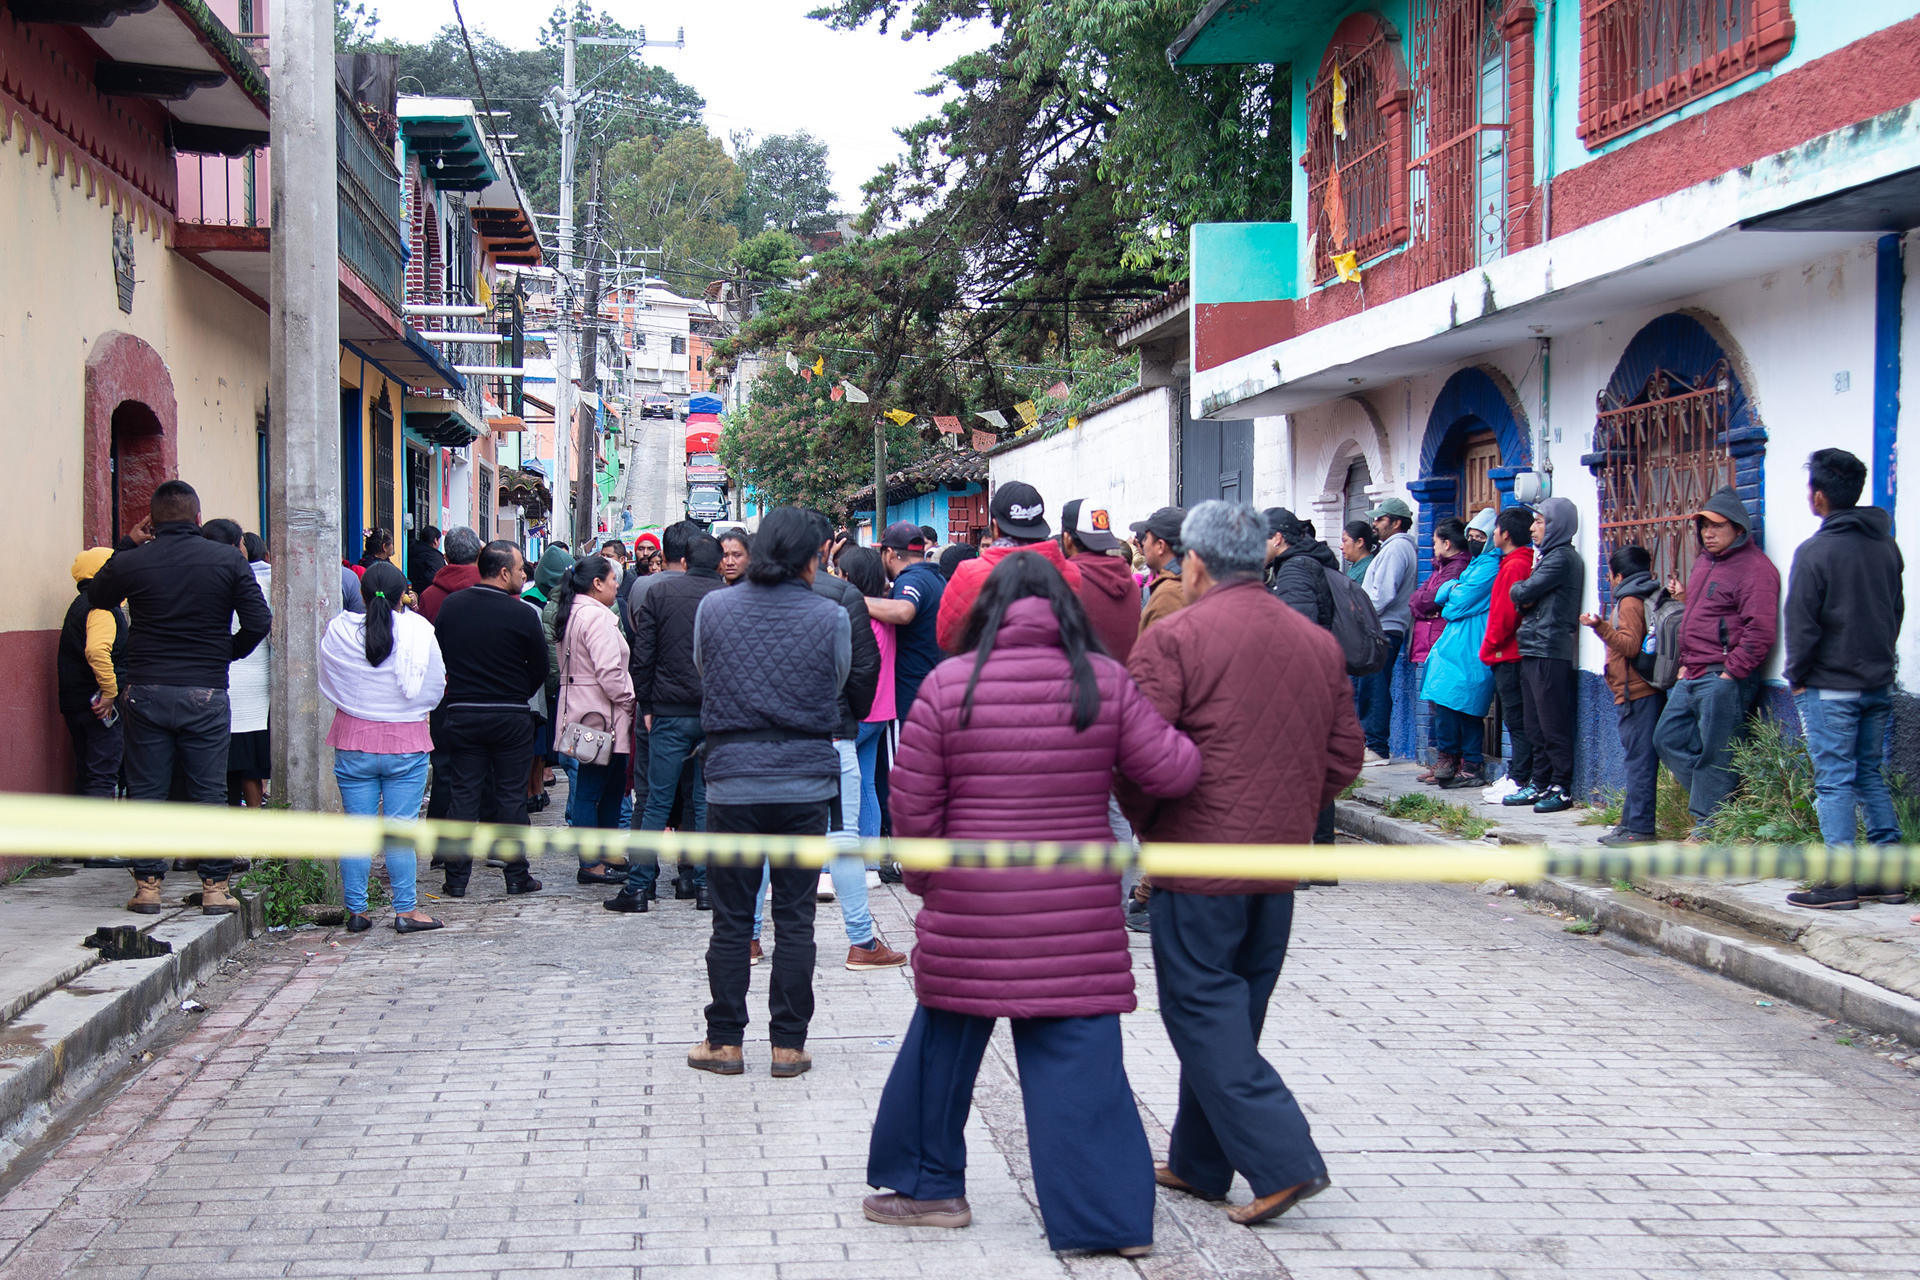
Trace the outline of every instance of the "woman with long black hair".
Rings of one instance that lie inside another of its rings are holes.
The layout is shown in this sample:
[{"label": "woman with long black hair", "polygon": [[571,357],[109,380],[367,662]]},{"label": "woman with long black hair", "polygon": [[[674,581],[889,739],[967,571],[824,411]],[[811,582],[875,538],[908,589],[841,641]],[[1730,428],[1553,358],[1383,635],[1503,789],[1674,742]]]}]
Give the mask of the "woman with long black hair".
[{"label": "woman with long black hair", "polygon": [[[569,724],[584,724],[613,734],[613,752],[605,763],[578,762],[568,803],[568,820],[574,828],[618,828],[632,750],[636,697],[629,666],[630,651],[613,611],[619,584],[619,569],[606,557],[595,554],[577,561],[553,589],[554,641],[560,680],[555,710],[556,740]],[[582,858],[576,880],[583,884],[623,884],[628,871],[624,863]]]},{"label": "woman with long black hair", "polygon": [[[432,625],[413,609],[414,598],[405,575],[389,562],[371,564],[359,581],[365,612],[340,614],[333,618],[321,642],[318,678],[321,693],[338,708],[326,740],[335,749],[335,774],[346,812],[406,821],[418,818],[428,779],[432,742],[427,718],[446,690],[445,668]],[[389,843],[384,853],[395,910],[394,929],[403,933],[441,928],[441,922],[418,908],[416,888],[418,862],[410,843]],[[350,933],[371,928],[366,912],[371,852],[342,857],[341,872]]]},{"label": "woman with long black hair", "polygon": [[[923,898],[913,959],[918,1007],[882,1096],[870,1147],[868,1183],[896,1192],[867,1197],[865,1216],[886,1225],[968,1226],[963,1131],[978,1068],[997,1017],[1011,1020],[1041,1213],[1052,1248],[1143,1254],[1151,1247],[1154,1196],[1152,1160],[1122,1061],[1119,1015],[1136,1006],[1118,873],[1035,869],[907,871],[906,887]],[[1120,664],[1102,653],[1078,600],[1058,570],[1040,555],[1013,554],[993,569],[968,615],[963,654],[939,664],[924,682],[904,727],[892,776],[892,828],[900,837],[1111,843],[1108,798],[1116,768],[1153,796],[1178,797],[1194,788],[1202,766],[1194,744],[1155,712]]]}]

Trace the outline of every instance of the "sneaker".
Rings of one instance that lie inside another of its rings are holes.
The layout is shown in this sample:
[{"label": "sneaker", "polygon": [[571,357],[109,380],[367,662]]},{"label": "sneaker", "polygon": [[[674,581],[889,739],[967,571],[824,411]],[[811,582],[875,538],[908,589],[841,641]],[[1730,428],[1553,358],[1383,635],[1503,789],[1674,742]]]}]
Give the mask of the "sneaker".
[{"label": "sneaker", "polygon": [[1482,802],[1489,804],[1501,804],[1507,796],[1515,794],[1521,787],[1512,777],[1504,776],[1482,791]]},{"label": "sneaker", "polygon": [[1368,748],[1363,755],[1363,767],[1369,767],[1387,765],[1392,763],[1390,756],[1377,753]]},{"label": "sneaker", "polygon": [[1554,784],[1541,793],[1532,810],[1538,814],[1551,814],[1565,811],[1573,807],[1573,802],[1566,789]]},{"label": "sneaker", "polygon": [[1520,787],[1500,800],[1500,804],[1505,807],[1529,807],[1537,804],[1546,793],[1529,785]]},{"label": "sneaker", "polygon": [[1657,834],[1631,832],[1622,827],[1616,827],[1598,839],[1598,844],[1608,847],[1621,847],[1657,843],[1658,839]]},{"label": "sneaker", "polygon": [[1854,886],[1836,886],[1826,885],[1786,894],[1787,905],[1816,910],[1857,910],[1861,902]]},{"label": "sneaker", "polygon": [[822,870],[819,877],[816,892],[816,902],[831,902],[837,898],[830,871]]},{"label": "sneaker", "polygon": [[865,971],[899,967],[908,964],[908,956],[891,948],[876,935],[867,947],[849,947],[845,968],[852,971]]},{"label": "sneaker", "polygon": [[759,964],[766,958],[760,939],[751,939],[749,952],[750,964]]},{"label": "sneaker", "polygon": [[1126,914],[1125,927],[1132,932],[1147,934],[1151,932],[1150,915],[1146,909],[1135,911],[1130,911]]}]

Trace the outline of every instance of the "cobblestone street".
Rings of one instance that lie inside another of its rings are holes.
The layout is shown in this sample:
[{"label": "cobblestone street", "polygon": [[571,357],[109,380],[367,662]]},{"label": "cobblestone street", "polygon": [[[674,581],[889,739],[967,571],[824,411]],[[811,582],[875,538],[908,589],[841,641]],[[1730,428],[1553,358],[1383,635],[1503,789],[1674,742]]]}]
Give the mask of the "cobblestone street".
[{"label": "cobblestone street", "polygon": [[[706,916],[669,901],[643,919],[607,914],[556,865],[541,896],[507,900],[490,874],[467,901],[433,903],[450,927],[434,937],[285,933],[257,950],[250,972],[0,1202],[0,1271],[11,1277],[514,1276],[535,1273],[853,1280],[932,1275],[1286,1276],[1317,1280],[1394,1276],[1803,1276],[1910,1274],[1920,1251],[1920,1089],[1907,1070],[1844,1044],[1831,1024],[1653,956],[1561,932],[1560,921],[1459,888],[1346,887],[1303,894],[1295,948],[1269,1022],[1268,1051],[1303,1098],[1337,1181],[1333,1191],[1254,1231],[1228,1224],[1217,1208],[1163,1194],[1154,1256],[1139,1263],[1049,1254],[1033,1207],[1010,1044],[987,1057],[970,1134],[972,1229],[893,1231],[862,1220],[868,1121],[912,1003],[904,972],[851,974],[823,944],[811,1075],[772,1081],[761,1028],[749,1028],[748,1076],[726,1080],[688,1071],[681,1059],[700,1032]],[[1143,1008],[1127,1020],[1129,1069],[1157,1145],[1172,1114],[1177,1068],[1154,1009],[1145,938],[1135,940]],[[892,888],[874,894],[882,930],[904,945],[911,899]],[[837,908],[821,904],[822,942],[841,943]]]}]

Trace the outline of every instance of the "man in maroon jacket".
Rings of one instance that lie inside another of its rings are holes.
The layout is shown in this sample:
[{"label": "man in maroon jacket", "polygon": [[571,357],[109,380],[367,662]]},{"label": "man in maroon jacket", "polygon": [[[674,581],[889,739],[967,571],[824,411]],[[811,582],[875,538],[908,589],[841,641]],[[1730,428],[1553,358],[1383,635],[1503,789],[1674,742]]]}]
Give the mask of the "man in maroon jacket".
[{"label": "man in maroon jacket", "polygon": [[1066,503],[1062,510],[1061,549],[1069,563],[1080,569],[1081,581],[1076,590],[1093,630],[1110,656],[1125,664],[1139,632],[1140,594],[1129,564],[1110,553],[1120,549],[1120,540],[1112,531],[1110,514],[1106,509],[1087,506],[1087,500],[1076,498]]},{"label": "man in maroon jacket", "polygon": [[[1201,782],[1182,799],[1155,802],[1130,792],[1126,803],[1143,842],[1308,845],[1320,810],[1360,773],[1364,744],[1340,647],[1331,634],[1266,592],[1262,582],[1267,536],[1265,518],[1250,505],[1211,501],[1193,508],[1182,525],[1182,583],[1190,604],[1141,635],[1129,660],[1130,675],[1163,716],[1190,736],[1202,755]],[[1223,1199],[1237,1170],[1247,1177],[1256,1199],[1228,1213],[1234,1221],[1249,1225],[1278,1215],[1331,1184],[1298,1104],[1257,1046],[1266,1008],[1286,954],[1292,917],[1292,881],[1155,878],[1151,928],[1161,1014],[1182,1065],[1179,1109],[1172,1130],[1168,1162],[1155,1171],[1161,1185],[1209,1199]]]}]

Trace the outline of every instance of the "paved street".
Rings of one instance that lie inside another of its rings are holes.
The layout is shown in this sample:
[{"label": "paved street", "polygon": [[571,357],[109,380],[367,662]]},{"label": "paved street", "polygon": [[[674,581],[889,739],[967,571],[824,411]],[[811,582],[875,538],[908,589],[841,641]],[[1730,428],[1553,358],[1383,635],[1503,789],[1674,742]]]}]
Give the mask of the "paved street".
[{"label": "paved street", "polygon": [[[464,903],[434,903],[451,927],[432,937],[287,933],[254,950],[244,976],[0,1202],[0,1274],[13,1277],[518,1276],[536,1273],[841,1280],[1135,1274],[1136,1263],[1049,1254],[1033,1206],[1009,1044],[988,1056],[970,1132],[972,1229],[895,1231],[866,1223],[859,1212],[868,1122],[912,1001],[904,973],[849,974],[823,944],[812,1073],[794,1082],[769,1079],[763,1027],[750,1028],[747,1077],[718,1080],[681,1065],[699,1030],[706,917],[671,901],[643,919],[610,915],[555,865],[542,896],[507,900],[491,872]],[[1303,894],[1296,947],[1269,1023],[1268,1050],[1303,1097],[1337,1180],[1332,1192],[1256,1231],[1230,1226],[1215,1208],[1163,1194],[1155,1255],[1136,1265],[1140,1275],[1350,1280],[1392,1276],[1911,1276],[1920,1253],[1920,1079],[1840,1039],[1824,1021],[1647,954],[1564,933],[1560,921],[1462,888],[1345,887]],[[1177,1068],[1153,1007],[1150,958],[1136,939],[1143,1009],[1127,1020],[1129,1069],[1157,1147],[1172,1113]],[[907,943],[909,897],[883,889],[875,910],[891,940]],[[844,946],[836,908],[822,904],[823,940]]]}]

